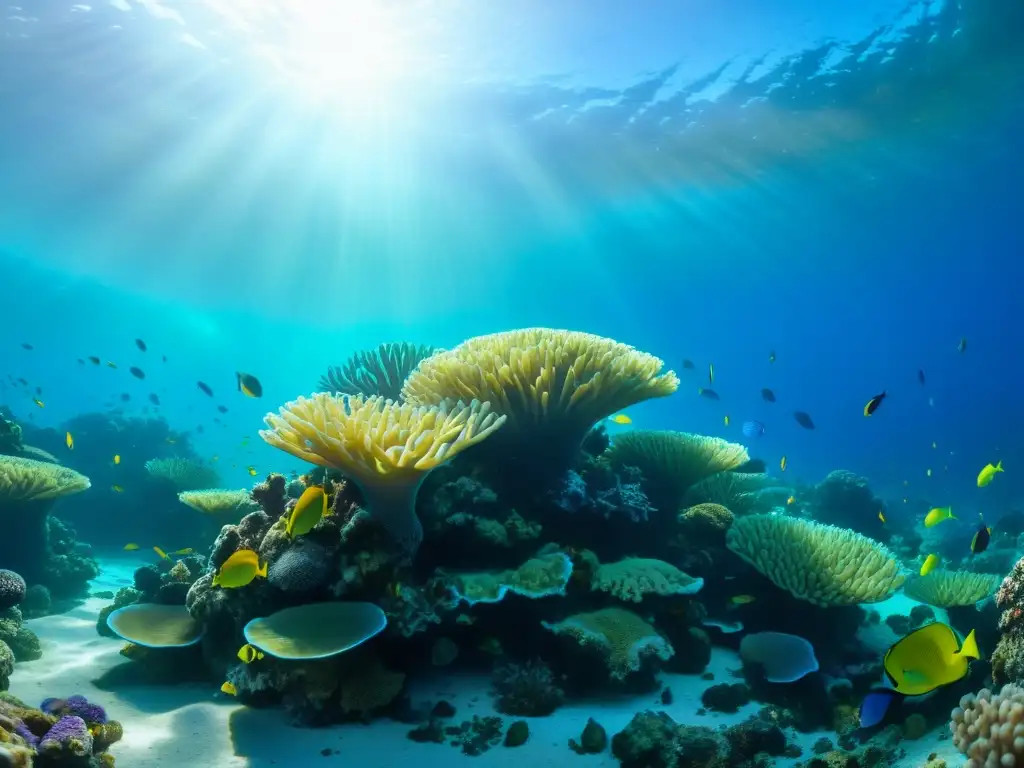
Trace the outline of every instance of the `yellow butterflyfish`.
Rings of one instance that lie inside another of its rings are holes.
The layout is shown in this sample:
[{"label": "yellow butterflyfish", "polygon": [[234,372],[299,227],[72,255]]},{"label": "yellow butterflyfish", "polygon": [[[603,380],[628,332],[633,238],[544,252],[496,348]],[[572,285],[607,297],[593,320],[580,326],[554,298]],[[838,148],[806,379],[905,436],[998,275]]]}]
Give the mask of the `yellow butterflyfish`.
[{"label": "yellow butterflyfish", "polygon": [[267,563],[260,566],[258,554],[250,549],[242,549],[233,553],[221,566],[216,573],[212,581],[212,585],[228,588],[238,588],[246,586],[258,577],[267,578]]},{"label": "yellow butterflyfish", "polygon": [[240,648],[236,656],[244,663],[249,664],[256,660],[264,659],[264,653],[253,646],[247,643]]},{"label": "yellow butterflyfish", "polygon": [[220,691],[226,694],[233,696],[237,696],[237,689],[235,685],[229,681],[225,681],[220,688]]},{"label": "yellow butterflyfish", "polygon": [[289,537],[294,537],[304,535],[313,529],[327,512],[328,498],[323,486],[316,485],[306,488],[294,505],[288,517],[286,525],[286,532]]}]

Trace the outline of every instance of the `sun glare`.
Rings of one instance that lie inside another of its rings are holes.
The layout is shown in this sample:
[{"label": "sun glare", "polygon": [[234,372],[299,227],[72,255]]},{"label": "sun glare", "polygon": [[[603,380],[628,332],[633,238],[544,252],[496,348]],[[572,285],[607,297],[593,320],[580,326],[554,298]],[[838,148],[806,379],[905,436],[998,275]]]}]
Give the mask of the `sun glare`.
[{"label": "sun glare", "polygon": [[393,99],[399,82],[414,75],[411,52],[403,34],[404,24],[378,0],[321,0],[317,2],[295,3],[289,11],[290,17],[283,27],[273,58],[301,94],[317,102],[337,102],[348,107],[370,108]]}]

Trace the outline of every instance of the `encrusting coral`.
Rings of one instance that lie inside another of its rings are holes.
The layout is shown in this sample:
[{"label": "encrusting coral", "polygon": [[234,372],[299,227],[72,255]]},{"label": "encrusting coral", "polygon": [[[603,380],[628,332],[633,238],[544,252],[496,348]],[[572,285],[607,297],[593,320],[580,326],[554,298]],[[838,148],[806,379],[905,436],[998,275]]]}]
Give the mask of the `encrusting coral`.
[{"label": "encrusting coral", "polygon": [[904,593],[909,597],[920,602],[937,607],[946,608],[958,606],[970,606],[992,595],[1000,584],[1001,578],[997,575],[976,573],[967,571],[952,571],[936,570],[924,576],[912,576],[904,586]]},{"label": "encrusting coral", "polygon": [[671,395],[678,387],[678,379],[673,371],[662,373],[663,361],[624,344],[592,334],[544,328],[532,328],[474,337],[448,351],[439,352],[423,360],[405,383],[402,394],[406,401],[419,405],[438,405],[451,398],[472,399],[490,403],[495,412],[507,418],[507,425],[492,448],[527,463],[531,471],[559,474],[569,467],[587,432],[597,423],[616,412],[647,399]]},{"label": "encrusting coral", "polygon": [[268,414],[265,420],[268,428],[259,433],[267,443],[314,464],[339,470],[357,484],[371,513],[389,532],[405,552],[414,554],[422,540],[423,530],[414,509],[416,494],[425,475],[460,452],[485,439],[502,426],[506,419],[491,412],[488,404],[477,401],[426,407],[395,403],[379,397],[337,396],[321,393],[287,403],[278,414]]},{"label": "encrusting coral", "polygon": [[401,399],[402,388],[406,379],[422,360],[436,351],[432,346],[402,343],[383,343],[373,350],[356,352],[341,367],[331,366],[319,382],[319,391],[339,395],[379,396],[396,401]]},{"label": "encrusting coral", "polygon": [[747,451],[743,446],[718,438],[673,431],[637,430],[616,437],[607,454],[608,459],[615,467],[634,466],[642,472],[644,490],[657,508],[667,514],[675,514],[683,503],[687,491],[690,487],[712,475],[735,469],[750,460]]},{"label": "encrusting coral", "polygon": [[565,553],[538,554],[515,569],[498,572],[464,572],[451,575],[454,591],[458,598],[469,604],[501,602],[509,592],[533,599],[555,595],[563,595],[573,572],[572,560]]},{"label": "encrusting coral", "polygon": [[877,602],[887,599],[902,585],[905,578],[895,557],[882,545],[866,537],[848,530],[796,518],[776,515],[753,515],[736,519],[727,534],[727,547],[753,566],[777,586],[788,591],[796,597],[819,606],[835,606]]},{"label": "encrusting coral", "polygon": [[647,558],[627,558],[617,562],[600,565],[594,573],[591,590],[606,592],[621,600],[640,603],[647,595],[687,595],[696,593],[703,587],[703,579],[691,577],[669,563],[659,560]]},{"label": "encrusting coral", "polygon": [[611,677],[615,679],[625,679],[630,673],[639,671],[645,658],[649,657],[667,660],[675,653],[672,647],[657,631],[653,626],[636,614],[628,610],[612,607],[592,612],[576,614],[556,623],[542,622],[543,626],[556,634],[571,637],[583,647],[593,647],[603,654]]}]

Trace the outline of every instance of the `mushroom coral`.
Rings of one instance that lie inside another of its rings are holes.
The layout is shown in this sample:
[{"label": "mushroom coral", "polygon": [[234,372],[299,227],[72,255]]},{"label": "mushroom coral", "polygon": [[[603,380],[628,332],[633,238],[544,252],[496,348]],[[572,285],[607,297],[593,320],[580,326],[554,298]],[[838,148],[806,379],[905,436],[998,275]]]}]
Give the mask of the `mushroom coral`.
[{"label": "mushroom coral", "polygon": [[399,401],[403,385],[408,376],[422,360],[435,352],[434,347],[401,342],[382,344],[374,350],[356,352],[341,366],[331,366],[319,382],[320,391],[336,394],[361,395],[367,396],[376,395]]},{"label": "mushroom coral", "polygon": [[418,405],[436,405],[452,397],[490,402],[496,413],[508,418],[507,426],[490,448],[501,448],[503,460],[513,455],[530,463],[530,468],[559,474],[571,463],[585,435],[596,423],[620,410],[650,398],[668,396],[677,390],[679,381],[674,371],[662,372],[663,360],[627,345],[592,334],[544,328],[530,328],[471,338],[449,351],[439,352],[423,360],[406,381],[402,394],[406,401]]},{"label": "mushroom coral", "polygon": [[319,392],[309,398],[301,397],[284,405],[277,414],[268,414],[265,419],[268,428],[259,433],[267,443],[314,464],[339,470],[356,483],[372,516],[380,522],[408,554],[414,554],[423,538],[422,527],[414,509],[416,494],[427,473],[469,447],[487,438],[505,422],[505,417],[492,413],[488,403],[444,402],[436,406],[419,406],[397,403],[380,397],[338,396]]},{"label": "mushroom coral", "polygon": [[56,464],[19,457],[1,455],[0,460],[0,518],[3,522],[3,535],[0,539],[0,563],[17,572],[31,582],[39,581],[41,569],[45,566],[48,535],[47,513],[52,502],[58,498],[87,490],[90,486],[90,480],[82,474]]},{"label": "mushroom coral", "polygon": [[718,438],[673,431],[638,430],[616,436],[607,454],[614,467],[633,466],[639,468],[644,476],[643,488],[656,507],[667,513],[676,513],[682,504],[687,491],[690,487],[714,474],[734,469],[749,461],[749,455],[743,446]]}]

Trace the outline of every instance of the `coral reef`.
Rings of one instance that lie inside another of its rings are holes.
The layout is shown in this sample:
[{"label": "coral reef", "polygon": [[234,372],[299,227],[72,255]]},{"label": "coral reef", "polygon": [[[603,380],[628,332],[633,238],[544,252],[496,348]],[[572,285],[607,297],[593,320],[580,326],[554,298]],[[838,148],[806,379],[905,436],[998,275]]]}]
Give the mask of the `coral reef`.
[{"label": "coral reef", "polygon": [[40,642],[36,634],[23,625],[23,616],[21,610],[16,606],[12,606],[0,612],[0,645],[6,645],[12,654],[15,661],[20,662],[31,661],[41,658],[42,654]]},{"label": "coral reef", "polygon": [[331,366],[319,382],[319,391],[337,395],[348,395],[377,396],[395,401],[401,401],[403,383],[423,359],[435,353],[436,349],[427,345],[418,345],[402,342],[398,343],[383,343],[374,350],[356,352],[341,366]]},{"label": "coral reef", "polygon": [[631,611],[613,607],[587,613],[576,614],[556,623],[543,622],[543,626],[556,634],[569,637],[584,648],[594,648],[604,657],[610,676],[615,679],[623,680],[631,673],[640,671],[645,658],[669,659],[674,653],[672,646],[661,636],[653,626]]},{"label": "coral reef", "polygon": [[12,696],[5,694],[0,697],[0,740],[15,765],[42,768],[109,768],[114,764],[113,757],[106,751],[122,737],[124,731],[119,723],[108,719],[102,708],[77,695],[64,699],[46,699],[37,710]]},{"label": "coral reef", "polygon": [[212,488],[199,490],[188,490],[178,493],[178,499],[183,503],[199,512],[210,515],[241,516],[255,509],[257,505],[248,490],[244,489],[233,490]]},{"label": "coral reef", "polygon": [[563,690],[557,685],[552,670],[540,659],[532,659],[524,664],[512,663],[496,667],[492,676],[492,686],[497,709],[504,714],[523,716],[543,716],[550,715],[563,703],[565,695]]},{"label": "coral reef", "polygon": [[4,610],[21,604],[25,597],[27,586],[25,580],[17,573],[13,571],[5,569],[0,569],[0,610]]},{"label": "coral reef", "polygon": [[961,699],[958,707],[952,711],[949,725],[954,744],[960,752],[968,757],[964,768],[986,768],[990,766],[1013,766],[1024,757],[1024,690],[1015,684],[1006,684],[997,694],[983,688],[977,695],[967,694]]},{"label": "coral reef", "polygon": [[775,584],[801,599],[820,606],[835,606],[877,602],[887,599],[901,586],[905,578],[895,557],[882,545],[866,537],[844,529],[789,517],[768,515],[755,515],[736,519],[727,535],[727,547],[752,565]]},{"label": "coral reef", "polygon": [[885,537],[886,529],[879,517],[880,512],[884,515],[886,508],[884,503],[874,495],[869,486],[867,479],[847,470],[833,470],[814,488],[812,496],[816,521],[845,528],[876,538]]},{"label": "coral reef", "polygon": [[614,563],[600,565],[594,574],[591,589],[608,593],[621,600],[640,603],[646,595],[689,595],[697,593],[703,587],[703,579],[694,579],[670,564],[660,560],[645,558],[628,558]]}]

